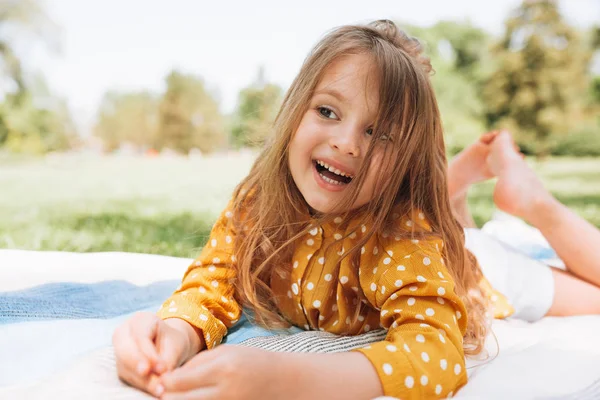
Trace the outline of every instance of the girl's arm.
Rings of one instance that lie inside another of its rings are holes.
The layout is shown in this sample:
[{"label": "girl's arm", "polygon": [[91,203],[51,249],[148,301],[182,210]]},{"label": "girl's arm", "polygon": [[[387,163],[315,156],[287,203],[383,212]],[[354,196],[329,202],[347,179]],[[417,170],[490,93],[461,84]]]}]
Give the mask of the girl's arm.
[{"label": "girl's arm", "polygon": [[[235,278],[235,271],[234,266],[235,260],[233,246],[235,235],[231,218],[231,202],[222,213],[213,227],[209,238],[200,255],[189,267],[183,278],[181,286],[163,304],[158,312],[158,316],[168,321],[174,319],[181,320],[190,326],[184,330],[192,336],[192,342],[199,350],[210,349],[220,344],[227,331],[241,317],[241,308],[234,298],[234,288],[230,281]],[[198,341],[194,340],[193,334],[201,335]]]}]

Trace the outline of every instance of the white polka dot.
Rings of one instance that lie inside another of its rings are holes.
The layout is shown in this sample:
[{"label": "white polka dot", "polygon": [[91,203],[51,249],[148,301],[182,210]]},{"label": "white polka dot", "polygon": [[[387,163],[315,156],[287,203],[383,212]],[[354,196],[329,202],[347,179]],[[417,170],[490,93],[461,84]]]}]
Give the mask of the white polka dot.
[{"label": "white polka dot", "polygon": [[208,317],[204,314],[200,314],[199,319],[203,321],[207,321],[208,319]]},{"label": "white polka dot", "polygon": [[416,319],[421,320],[425,320],[424,316],[421,314],[416,314],[415,317]]},{"label": "white polka dot", "polygon": [[418,334],[416,337],[417,342],[423,343],[425,342],[425,338],[422,334]]},{"label": "white polka dot", "polygon": [[438,272],[438,276],[442,279],[444,279],[444,277],[442,273],[440,272]]},{"label": "white polka dot", "polygon": [[336,217],[334,220],[334,221],[336,224],[340,224],[342,222],[342,218],[340,217]]},{"label": "white polka dot", "polygon": [[381,289],[381,294],[385,294],[386,289],[385,286],[382,286]]},{"label": "white polka dot", "polygon": [[391,260],[391,258],[390,257],[386,257],[383,261],[384,264],[386,265],[390,264]]},{"label": "white polka dot", "polygon": [[362,233],[365,233],[367,229],[365,225],[363,225],[365,224],[361,225],[361,229]]},{"label": "white polka dot", "polygon": [[319,320],[322,321],[326,318],[322,315],[319,315]]},{"label": "white polka dot", "polygon": [[332,311],[335,312],[338,310],[338,307],[335,303],[332,307]]},{"label": "white polka dot", "polygon": [[288,299],[289,297],[291,300],[292,296],[292,293],[289,289],[287,292]]},{"label": "white polka dot", "polygon": [[405,351],[410,352],[411,352],[411,351],[408,345],[406,343],[402,346],[404,347]]},{"label": "white polka dot", "polygon": [[297,283],[293,283],[291,286],[292,290],[295,295],[298,295],[299,291],[299,287],[298,287]]},{"label": "white polka dot", "polygon": [[403,265],[398,265],[397,268],[398,271],[405,271],[406,269],[407,268]]},{"label": "white polka dot", "polygon": [[407,300],[407,303],[409,306],[413,306],[414,305],[416,301],[415,298],[412,297]]},{"label": "white polka dot", "polygon": [[307,256],[307,260],[310,260],[312,258],[313,254],[308,254]]},{"label": "white polka dot", "polygon": [[332,277],[332,275],[330,274],[326,274],[324,277],[325,281],[331,281]]},{"label": "white polka dot", "polygon": [[340,282],[343,284],[346,284],[348,282],[349,278],[347,276],[343,276],[340,278]]},{"label": "white polka dot", "polygon": [[423,213],[421,212],[418,213],[418,218],[423,220],[425,217]]},{"label": "white polka dot", "polygon": [[422,375],[420,379],[420,384],[424,386],[428,384],[428,377],[426,375]]},{"label": "white polka dot", "polygon": [[377,285],[375,283],[371,283],[370,288],[373,292],[374,291],[377,289]]},{"label": "white polka dot", "polygon": [[413,226],[413,221],[409,220],[405,222],[406,226],[410,227]]},{"label": "white polka dot", "polygon": [[365,252],[365,247],[363,247],[365,246],[361,247],[361,254],[364,254]]},{"label": "white polka dot", "polygon": [[457,319],[461,319],[462,316],[461,312],[457,310],[456,313],[456,315]]},{"label": "white polka dot", "polygon": [[440,366],[442,370],[446,370],[447,368],[447,360],[445,359],[441,359],[440,362]]},{"label": "white polka dot", "polygon": [[454,371],[455,375],[459,375],[460,374],[462,369],[460,364],[455,364],[454,369]]},{"label": "white polka dot", "polygon": [[356,236],[356,232],[352,232],[349,236],[349,238],[353,239],[356,238],[357,234]]},{"label": "white polka dot", "polygon": [[430,358],[428,354],[429,353],[423,352],[421,353],[421,357],[424,362],[429,362],[430,360]]},{"label": "white polka dot", "polygon": [[417,281],[420,282],[426,282],[426,278],[422,277],[424,276],[418,275],[417,277]]},{"label": "white polka dot", "polygon": [[409,287],[409,290],[415,292],[413,291],[417,291],[418,288],[416,288],[418,287],[413,285]]},{"label": "white polka dot", "polygon": [[425,312],[427,316],[433,316],[435,313],[435,311],[431,308],[427,308]]},{"label": "white polka dot", "polygon": [[396,300],[398,297],[397,293],[393,293],[390,297],[392,300]]},{"label": "white polka dot", "polygon": [[337,233],[335,233],[334,236],[335,240],[339,240],[342,239],[343,236],[341,234]]},{"label": "white polka dot", "polygon": [[214,258],[213,259],[213,264],[217,264],[220,263],[220,258],[216,257]]},{"label": "white polka dot", "polygon": [[393,369],[391,365],[387,363],[384,363],[382,367],[383,370],[386,375],[391,375],[393,373]]},{"label": "white polka dot", "polygon": [[411,242],[414,244],[418,244],[419,242],[420,241],[416,239],[412,239]]},{"label": "white polka dot", "polygon": [[198,291],[201,293],[206,293],[206,288],[202,286],[198,288]]},{"label": "white polka dot", "polygon": [[345,318],[347,319],[345,320],[346,324],[348,324],[349,325],[351,321],[349,316]]},{"label": "white polka dot", "polygon": [[441,342],[444,343],[446,342],[444,337],[440,332],[439,337]]},{"label": "white polka dot", "polygon": [[216,247],[217,245],[217,241],[216,239],[212,239],[211,241],[211,245],[212,247]]},{"label": "white polka dot", "polygon": [[315,285],[311,282],[309,282],[306,287],[309,290],[313,290],[314,286]]},{"label": "white polka dot", "polygon": [[387,344],[386,349],[391,352],[395,352],[397,351],[397,347],[394,345],[388,345]]},{"label": "white polka dot", "polygon": [[222,296],[221,299],[222,302],[227,303],[230,301],[224,296]]},{"label": "white polka dot", "polygon": [[227,218],[231,218],[233,214],[231,213],[233,212],[227,211],[225,214],[225,215]]},{"label": "white polka dot", "polygon": [[436,395],[437,395],[441,394],[442,390],[442,386],[439,384],[437,385],[436,386],[435,391]]},{"label": "white polka dot", "polygon": [[363,320],[364,322],[365,317],[363,315],[359,315],[358,318],[358,320],[362,322]]},{"label": "white polka dot", "polygon": [[410,389],[413,388],[414,384],[414,378],[411,376],[407,376],[405,379],[405,386]]},{"label": "white polka dot", "polygon": [[370,331],[370,325],[366,324],[368,325],[365,325],[364,330],[366,332]]},{"label": "white polka dot", "polygon": [[439,296],[443,296],[445,293],[445,289],[443,287],[439,287],[437,291],[437,292]]},{"label": "white polka dot", "polygon": [[358,287],[353,286],[353,287],[350,288],[355,292],[358,292]]},{"label": "white polka dot", "polygon": [[315,308],[319,308],[321,306],[321,302],[319,300],[315,300],[313,303],[313,305]]},{"label": "white polka dot", "polygon": [[383,317],[388,313],[388,310],[382,310],[380,314],[382,318]]},{"label": "white polka dot", "polygon": [[342,247],[340,251],[337,252],[337,254],[341,256],[343,255],[345,251],[344,247]]},{"label": "white polka dot", "polygon": [[397,287],[401,287],[403,283],[403,281],[401,280],[396,280],[395,282],[395,286]]},{"label": "white polka dot", "polygon": [[209,343],[210,341],[210,334],[208,331],[206,334],[206,338]]},{"label": "white polka dot", "polygon": [[373,255],[377,255],[378,253],[378,248],[376,245],[373,249]]},{"label": "white polka dot", "polygon": [[439,297],[437,297],[437,299],[438,303],[443,305],[444,303],[445,305],[445,300],[443,298]]},{"label": "white polka dot", "polygon": [[[374,269],[373,267],[372,273],[375,274],[376,274],[378,269],[376,266]],[[359,271],[360,273],[360,270]]]},{"label": "white polka dot", "polygon": [[216,270],[216,266],[212,265],[208,267],[208,271],[211,272],[215,272]]},{"label": "white polka dot", "polygon": [[167,310],[170,312],[175,312],[177,311],[177,307],[172,307]]},{"label": "white polka dot", "polygon": [[219,286],[219,283],[215,280],[214,279],[211,283],[214,288],[215,286],[215,288]]},{"label": "white polka dot", "polygon": [[427,266],[431,264],[431,260],[427,257],[424,257],[423,260],[423,264]]},{"label": "white polka dot", "polygon": [[431,327],[430,326],[430,325],[426,323],[422,323],[421,322],[420,327],[427,328]]},{"label": "white polka dot", "polygon": [[314,245],[314,240],[311,238],[307,240],[306,244],[310,246]]},{"label": "white polka dot", "polygon": [[318,260],[319,264],[323,265],[325,263],[325,259],[324,257],[320,257]]},{"label": "white polka dot", "polygon": [[297,268],[299,264],[298,261],[294,261],[293,266],[294,270],[295,269]]}]

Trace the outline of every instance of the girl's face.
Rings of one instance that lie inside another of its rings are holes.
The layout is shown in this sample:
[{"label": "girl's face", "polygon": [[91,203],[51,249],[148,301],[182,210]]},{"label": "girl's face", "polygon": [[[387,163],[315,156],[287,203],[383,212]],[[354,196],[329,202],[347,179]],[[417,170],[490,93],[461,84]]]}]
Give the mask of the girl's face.
[{"label": "girl's face", "polygon": [[[377,77],[371,72],[372,60],[367,54],[342,56],[328,66],[315,90],[309,106],[292,138],[289,149],[289,159],[291,174],[299,190],[310,207],[314,210],[324,213],[330,212],[341,202],[347,191],[347,185],[358,172],[371,142],[372,128],[378,109],[379,102]],[[369,202],[374,196],[374,188],[377,175],[383,173],[379,170],[384,146],[377,146],[369,162],[368,174],[361,188],[357,199],[351,208],[357,208]]]}]

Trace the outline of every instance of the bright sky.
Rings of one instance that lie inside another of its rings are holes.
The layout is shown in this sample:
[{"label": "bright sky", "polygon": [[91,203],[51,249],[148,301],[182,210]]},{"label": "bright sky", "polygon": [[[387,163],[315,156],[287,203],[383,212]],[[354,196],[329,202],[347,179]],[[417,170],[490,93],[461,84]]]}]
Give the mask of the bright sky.
[{"label": "bright sky", "polygon": [[[42,0],[49,15],[60,28],[60,54],[51,54],[37,50],[28,52],[27,66],[42,71],[52,92],[66,98],[80,128],[86,134],[93,123],[102,95],[108,90],[162,90],[164,77],[173,68],[202,76],[219,98],[222,112],[231,112],[236,104],[238,91],[253,81],[260,65],[265,66],[267,79],[287,88],[309,50],[325,32],[338,25],[385,18],[423,25],[430,25],[441,19],[470,20],[475,24],[497,34],[502,32],[504,18],[521,0],[411,0],[304,0],[300,2],[272,0],[94,0]],[[600,0],[561,0],[560,5],[570,23],[579,26],[588,26],[600,20]]]}]

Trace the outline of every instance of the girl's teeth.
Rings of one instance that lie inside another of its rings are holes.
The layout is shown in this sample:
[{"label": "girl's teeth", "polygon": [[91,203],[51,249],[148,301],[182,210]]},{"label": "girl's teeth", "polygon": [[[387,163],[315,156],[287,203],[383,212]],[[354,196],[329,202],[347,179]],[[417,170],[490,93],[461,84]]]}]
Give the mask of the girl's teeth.
[{"label": "girl's teeth", "polygon": [[327,177],[322,174],[318,174],[320,175],[322,179],[331,184],[340,185],[342,185],[342,183],[334,180]]},{"label": "girl's teeth", "polygon": [[327,169],[331,172],[344,177],[349,177],[351,176],[347,175],[341,171],[321,161],[317,161],[319,165],[320,165]]}]

